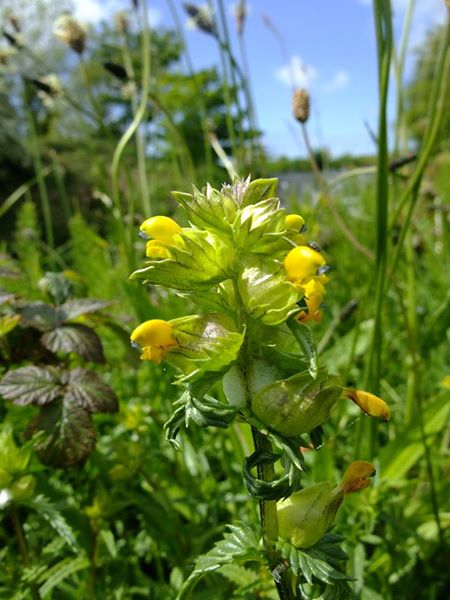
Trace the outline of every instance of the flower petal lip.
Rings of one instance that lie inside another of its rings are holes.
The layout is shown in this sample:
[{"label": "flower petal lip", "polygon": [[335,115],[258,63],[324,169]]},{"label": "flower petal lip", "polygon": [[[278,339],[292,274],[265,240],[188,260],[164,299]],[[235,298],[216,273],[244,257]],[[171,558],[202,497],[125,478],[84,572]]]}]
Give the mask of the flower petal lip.
[{"label": "flower petal lip", "polygon": [[176,341],[174,338],[172,333],[173,329],[170,323],[161,319],[152,319],[142,323],[131,333],[131,341],[139,343],[142,347],[149,346],[171,346],[176,345]]},{"label": "flower petal lip", "polygon": [[287,214],[285,220],[285,225],[287,229],[293,229],[298,231],[302,231],[305,225],[305,222],[302,216],[298,214],[293,213],[291,214]]},{"label": "flower petal lip", "polygon": [[351,400],[360,407],[364,413],[370,416],[378,417],[387,422],[390,418],[390,409],[386,402],[377,396],[367,391],[359,390],[348,388],[344,388],[343,392],[343,396]]}]

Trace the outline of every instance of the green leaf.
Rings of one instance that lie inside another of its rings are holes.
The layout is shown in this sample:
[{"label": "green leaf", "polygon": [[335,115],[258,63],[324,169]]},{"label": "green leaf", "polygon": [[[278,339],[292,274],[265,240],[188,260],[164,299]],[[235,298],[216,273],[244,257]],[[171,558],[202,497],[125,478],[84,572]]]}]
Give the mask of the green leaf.
[{"label": "green leaf", "polygon": [[44,332],[56,328],[62,324],[64,316],[60,310],[47,303],[41,302],[36,302],[27,304],[18,308],[20,314],[25,325]]},{"label": "green leaf", "polygon": [[234,259],[234,249],[229,241],[211,232],[197,229],[183,229],[181,233],[174,236],[174,244],[169,247],[171,259],[157,259],[148,261],[148,266],[134,272],[130,277],[143,279],[148,283],[160,285],[182,291],[203,290],[230,277],[231,269]]},{"label": "green leaf", "polygon": [[[395,438],[382,448],[379,455],[379,461],[380,467],[379,472],[382,480],[393,482],[403,479],[411,468],[420,460],[424,452],[424,448],[420,426],[421,425],[417,424],[410,427],[402,433],[397,434]],[[448,419],[450,408],[450,404],[447,391],[437,397],[434,401],[429,404],[424,413],[424,426],[425,434],[428,438],[440,432],[448,423]]]},{"label": "green leaf", "polygon": [[295,319],[291,319],[287,323],[294,336],[297,341],[300,348],[309,361],[309,371],[312,377],[315,378],[318,372],[317,353],[312,337],[311,331],[307,325],[301,323]]},{"label": "green leaf", "polygon": [[72,320],[82,315],[93,313],[101,310],[106,307],[111,306],[112,302],[97,299],[85,298],[81,298],[79,299],[72,299],[67,301],[60,307],[64,316],[64,320]]},{"label": "green leaf", "polygon": [[272,260],[263,262],[255,257],[247,262],[241,270],[238,284],[240,295],[246,311],[255,319],[272,326],[282,323],[299,310],[297,304],[299,293],[286,279],[284,272],[281,266]]},{"label": "green leaf", "polygon": [[167,351],[165,358],[168,362],[182,371],[184,375],[183,381],[192,381],[200,378],[207,372],[221,372],[229,367],[237,358],[243,339],[243,335],[237,332],[233,321],[225,315],[218,313],[212,313],[204,315],[195,315],[172,320],[173,334],[177,342],[176,346]]},{"label": "green leaf", "polygon": [[40,433],[39,439],[35,447],[38,456],[44,464],[59,467],[68,467],[84,462],[95,447],[95,431],[90,413],[70,399],[63,400],[59,399],[46,406],[42,407],[38,416],[32,421],[30,429],[31,433]]},{"label": "green leaf", "polygon": [[39,581],[46,581],[39,588],[39,593],[42,598],[48,597],[52,590],[65,579],[71,576],[79,571],[90,567],[90,562],[88,558],[81,556],[80,557],[72,558],[68,557],[63,559],[48,569],[40,576]]},{"label": "green leaf", "polygon": [[93,330],[86,326],[81,324],[72,324],[70,325],[63,325],[52,330],[44,334],[41,339],[42,344],[53,353],[60,352],[68,354],[72,352],[77,354],[86,360],[99,363],[105,363],[102,345],[99,337]]},{"label": "green leaf", "polygon": [[18,325],[21,320],[21,316],[14,314],[10,314],[6,315],[0,316],[0,338],[6,335],[14,329]]},{"label": "green leaf", "polygon": [[27,366],[7,372],[0,383],[0,393],[4,398],[13,402],[18,405],[22,405],[33,404],[37,406],[42,406],[51,402],[61,395],[61,383],[60,379],[61,373],[56,367],[45,367]]},{"label": "green leaf", "polygon": [[90,412],[98,412],[110,413],[118,411],[118,403],[116,395],[110,387],[104,383],[96,373],[82,368],[77,368],[68,373],[68,378],[67,385],[64,397],[64,401],[70,401]]},{"label": "green leaf", "polygon": [[243,195],[242,206],[247,206],[251,204],[255,204],[261,201],[273,198],[276,198],[277,194],[278,178],[268,178],[266,179],[257,179],[253,181],[247,186]]},{"label": "green leaf", "polygon": [[77,551],[79,550],[78,544],[76,540],[74,532],[64,517],[55,505],[42,495],[37,496],[24,502],[23,504],[36,511],[41,517],[47,521],[49,525],[53,528],[72,550]]}]

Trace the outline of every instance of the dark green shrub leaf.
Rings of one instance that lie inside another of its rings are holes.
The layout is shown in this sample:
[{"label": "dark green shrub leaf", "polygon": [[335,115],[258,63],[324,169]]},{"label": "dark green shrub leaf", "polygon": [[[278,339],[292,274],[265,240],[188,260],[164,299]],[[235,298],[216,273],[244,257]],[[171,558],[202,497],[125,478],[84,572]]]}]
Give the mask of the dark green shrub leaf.
[{"label": "dark green shrub leaf", "polygon": [[63,313],[58,309],[49,304],[42,302],[35,302],[19,307],[19,312],[22,318],[23,323],[28,326],[43,332],[51,330],[61,325],[64,319]]},{"label": "dark green shrub leaf", "polygon": [[85,298],[81,298],[79,299],[74,299],[66,301],[61,307],[64,316],[64,320],[71,320],[76,318],[79,316],[91,313],[96,312],[112,304],[112,302],[95,299]]},{"label": "dark green shrub leaf", "polygon": [[81,368],[77,368],[69,373],[69,377],[66,390],[64,397],[64,401],[70,401],[90,412],[115,412],[118,408],[117,398],[112,389],[102,381],[96,373]]},{"label": "dark green shrub leaf", "polygon": [[41,408],[39,415],[35,418],[31,424],[29,433],[34,434],[39,432],[40,436],[35,448],[39,458],[44,464],[59,467],[69,467],[83,462],[95,448],[95,431],[90,413],[72,399],[59,399]]},{"label": "dark green shrub leaf", "polygon": [[7,372],[0,383],[0,393],[4,398],[13,402],[19,405],[33,404],[37,406],[42,406],[51,402],[61,395],[61,383],[60,379],[61,373],[56,367],[45,367],[27,366]]},{"label": "dark green shrub leaf", "polygon": [[86,360],[99,363],[105,363],[102,345],[99,337],[94,331],[85,325],[77,324],[63,325],[52,330],[44,334],[41,339],[43,345],[52,352],[59,352],[68,353],[72,352],[77,354]]}]

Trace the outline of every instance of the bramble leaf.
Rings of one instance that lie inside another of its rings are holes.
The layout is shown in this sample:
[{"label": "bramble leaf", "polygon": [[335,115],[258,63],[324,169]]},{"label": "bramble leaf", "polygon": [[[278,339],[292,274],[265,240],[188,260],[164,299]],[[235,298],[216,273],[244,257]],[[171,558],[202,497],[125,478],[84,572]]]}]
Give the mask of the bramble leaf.
[{"label": "bramble leaf", "polygon": [[7,372],[0,383],[0,393],[4,398],[13,402],[18,405],[22,405],[33,404],[37,406],[42,406],[51,402],[57,398],[61,393],[61,383],[60,378],[61,372],[57,368],[49,366],[47,367],[27,366],[12,370]]},{"label": "bramble leaf", "polygon": [[71,324],[69,325],[63,325],[45,333],[41,339],[42,344],[49,350],[54,353],[59,352],[68,353],[72,352],[77,354],[86,360],[99,363],[105,363],[102,345],[99,336],[91,329],[85,325],[77,324]]},{"label": "bramble leaf", "polygon": [[69,373],[66,391],[64,397],[64,401],[72,401],[79,406],[90,412],[116,412],[118,409],[118,403],[117,398],[112,389],[102,381],[96,373],[78,367]]},{"label": "bramble leaf", "polygon": [[83,315],[96,312],[106,307],[111,306],[112,302],[97,299],[85,298],[81,298],[77,299],[72,299],[67,301],[60,307],[64,315],[64,320],[71,320]]},{"label": "bramble leaf", "polygon": [[59,467],[68,467],[83,462],[95,448],[95,431],[89,411],[75,403],[73,399],[68,399],[59,399],[41,408],[40,412],[32,422],[30,428],[30,434],[40,433],[39,439],[35,447],[38,457],[44,464]]}]

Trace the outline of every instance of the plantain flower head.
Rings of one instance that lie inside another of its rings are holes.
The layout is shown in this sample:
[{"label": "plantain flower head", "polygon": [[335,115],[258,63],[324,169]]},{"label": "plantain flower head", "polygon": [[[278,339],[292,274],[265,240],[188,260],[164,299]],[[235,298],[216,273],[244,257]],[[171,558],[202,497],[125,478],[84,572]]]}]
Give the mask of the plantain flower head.
[{"label": "plantain flower head", "polygon": [[365,461],[356,461],[347,468],[340,485],[336,486],[327,481],[310,486],[277,503],[278,524],[280,537],[288,540],[295,546],[299,548],[307,548],[318,542],[332,524],[345,495],[364,489],[370,485],[369,477],[375,475],[375,470],[372,464]]},{"label": "plantain flower head", "polygon": [[82,54],[85,48],[86,40],[86,31],[82,24],[76,19],[73,16],[65,14],[56,19],[53,28],[53,32],[56,38],[65,43],[78,54]]},{"label": "plantain flower head", "polygon": [[343,396],[351,400],[361,408],[367,415],[381,418],[385,421],[390,420],[390,411],[389,407],[385,401],[371,393],[366,391],[347,388],[343,388]]},{"label": "plantain flower head", "polygon": [[137,345],[142,349],[141,360],[149,360],[159,364],[162,360],[166,351],[178,344],[173,335],[173,329],[171,324],[165,320],[157,319],[152,319],[141,324],[132,332],[131,337],[132,345]]}]

